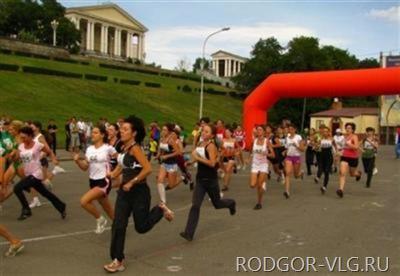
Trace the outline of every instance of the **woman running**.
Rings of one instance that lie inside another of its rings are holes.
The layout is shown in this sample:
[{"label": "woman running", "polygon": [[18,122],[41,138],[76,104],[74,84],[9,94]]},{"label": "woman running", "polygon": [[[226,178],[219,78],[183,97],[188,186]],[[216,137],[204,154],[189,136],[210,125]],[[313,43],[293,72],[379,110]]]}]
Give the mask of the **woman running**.
[{"label": "woman running", "polygon": [[334,139],[334,140],[336,147],[334,162],[334,172],[337,173],[339,164],[340,163],[340,159],[342,155],[344,146],[345,144],[345,139],[340,128],[336,129]]},{"label": "woman running", "polygon": [[274,158],[270,158],[275,174],[278,175],[277,180],[279,182],[285,183],[284,164],[285,154],[286,150],[285,143],[286,145],[286,140],[284,136],[282,127],[277,127],[275,131],[274,136],[271,137],[271,142],[275,157]]},{"label": "woman running", "polygon": [[176,142],[180,150],[180,154],[176,157],[177,164],[182,174],[182,176],[181,177],[186,186],[188,184],[191,191],[193,190],[194,186],[194,182],[193,182],[191,174],[188,169],[186,165],[186,162],[184,157],[184,153],[185,143],[183,138],[180,138],[183,136],[180,136],[181,132],[181,128],[177,125],[176,124],[174,131],[176,133],[177,137]]},{"label": "woman running", "polygon": [[[18,146],[21,142],[19,135],[19,131],[24,126],[22,121],[13,120],[8,127],[8,131],[11,136],[10,140],[11,144],[7,146],[5,144],[4,159],[4,163],[8,164],[2,178],[0,180],[2,187],[2,197],[0,200],[2,202],[9,198],[12,195],[13,191],[12,187],[9,185],[13,180],[13,178],[18,174],[19,178],[23,178],[24,176],[23,168],[21,163],[17,157],[18,150]],[[2,165],[0,169],[4,167]]]},{"label": "woman running", "polygon": [[250,188],[257,188],[257,203],[254,208],[254,210],[258,210],[262,208],[262,202],[263,196],[266,190],[266,175],[268,172],[268,162],[267,158],[271,158],[274,159],[275,157],[274,151],[270,142],[264,135],[265,134],[265,130],[263,126],[259,125],[257,128],[256,137],[253,143],[252,148],[252,152],[249,158],[253,157],[252,158],[252,162],[250,184]]},{"label": "woman running", "polygon": [[50,201],[59,212],[64,220],[66,216],[66,204],[43,186],[43,173],[40,161],[42,151],[43,152],[50,155],[52,152],[48,146],[34,141],[34,135],[33,130],[29,127],[23,127],[20,131],[20,137],[22,142],[19,146],[18,151],[18,155],[23,164],[25,178],[15,185],[14,192],[18,198],[22,206],[22,211],[18,220],[24,220],[32,215],[31,209],[24,194],[24,190],[29,191],[32,187],[39,193]]},{"label": "woman running", "polygon": [[237,157],[239,160],[239,162],[238,169],[242,168],[244,171],[246,168],[246,164],[243,157],[243,151],[244,151],[246,146],[245,141],[245,133],[240,125],[237,125],[237,126],[233,134],[233,136],[236,140],[236,142],[238,145]]},{"label": "woman running", "polygon": [[236,139],[232,137],[232,131],[230,128],[226,128],[225,133],[225,137],[222,141],[221,151],[222,155],[223,166],[224,174],[223,180],[224,184],[222,191],[228,191],[228,187],[230,183],[231,176],[233,172],[235,164],[235,157],[239,147],[237,143],[236,144]]},{"label": "woman running", "polygon": [[375,165],[375,157],[378,149],[378,145],[379,145],[378,141],[375,137],[375,129],[371,127],[367,127],[369,128],[366,128],[366,136],[364,140],[363,138],[362,145],[362,161],[364,169],[364,171],[367,175],[367,178],[366,187],[370,189],[373,173],[374,175]]},{"label": "woman running", "polygon": [[342,198],[344,194],[344,189],[346,181],[346,174],[350,171],[350,176],[355,177],[358,182],[361,178],[362,173],[357,170],[359,153],[358,155],[359,145],[359,141],[358,136],[354,133],[356,127],[354,123],[346,123],[345,126],[346,133],[345,140],[345,144],[342,155],[340,165],[339,189],[336,192],[339,197]]},{"label": "woman running", "polygon": [[8,230],[6,227],[0,224],[0,236],[4,237],[10,244],[10,246],[6,253],[5,254],[6,257],[13,257],[15,256],[24,249],[24,245],[21,240],[16,237],[10,232]]},{"label": "woman running", "polygon": [[126,231],[129,217],[133,215],[136,232],[143,234],[151,230],[161,219],[164,215],[167,220],[173,220],[172,212],[168,209],[164,203],[161,203],[150,210],[151,196],[150,190],[145,178],[151,174],[151,166],[146,157],[142,149],[141,145],[146,135],[143,121],[135,116],[130,116],[124,120],[120,129],[121,140],[124,144],[124,150],[118,157],[118,166],[110,175],[113,179],[122,174],[122,183],[117,193],[117,197],[115,205],[115,216],[112,227],[112,232],[110,252],[112,262],[104,266],[105,270],[111,273],[125,270],[124,261],[124,250]]},{"label": "woman running", "polygon": [[[121,140],[120,139],[119,127],[118,124],[114,123],[116,124],[109,124],[111,125],[107,128],[107,132],[108,144],[114,148],[117,153],[121,153],[122,151],[123,144]],[[110,162],[111,166],[111,171],[115,169],[118,164],[117,158],[116,157],[112,157]]]},{"label": "woman running", "polygon": [[313,128],[311,128],[307,136],[307,144],[305,156],[306,158],[307,175],[310,176],[312,175],[311,167],[315,164],[315,134],[316,136],[315,129]]},{"label": "woman running", "polygon": [[[159,147],[159,152],[157,156],[161,163],[157,180],[157,187],[161,202],[165,204],[167,203],[166,196],[166,185],[168,188],[168,190],[176,187],[182,180],[178,175],[177,155],[178,156],[182,154],[178,144],[176,141],[178,138],[174,131],[175,125],[170,123],[167,123],[162,127],[161,136]],[[167,184],[164,183],[167,178]]]},{"label": "woman running", "polygon": [[322,136],[319,145],[320,149],[320,163],[321,169],[319,170],[317,175],[314,180],[317,184],[323,172],[324,176],[324,180],[323,185],[320,189],[322,194],[326,193],[328,183],[329,181],[329,174],[330,174],[333,162],[333,154],[335,145],[332,136],[331,138],[330,130],[328,127],[324,126],[322,132]]},{"label": "woman running", "polygon": [[301,136],[296,133],[296,129],[294,125],[290,124],[288,126],[288,135],[286,138],[286,157],[284,162],[285,172],[285,190],[284,195],[288,200],[290,196],[290,177],[294,174],[295,178],[303,178],[304,173],[301,169],[301,154],[305,149],[305,145],[303,140]]},{"label": "woman running", "polygon": [[208,125],[204,125],[202,131],[202,142],[193,150],[192,155],[193,159],[198,162],[198,166],[196,178],[196,184],[193,193],[192,202],[192,206],[190,210],[186,226],[185,231],[180,233],[181,236],[188,241],[192,241],[198,224],[200,212],[200,208],[206,193],[209,195],[213,204],[216,209],[228,208],[232,216],[236,213],[236,204],[234,200],[230,199],[221,199],[219,190],[217,169],[218,159],[218,151],[216,146],[213,141],[216,134],[216,128]]},{"label": "woman running", "polygon": [[97,234],[103,233],[107,224],[107,220],[97,209],[93,202],[97,200],[110,219],[114,220],[114,211],[108,198],[108,195],[111,189],[111,182],[107,175],[110,171],[110,160],[117,155],[116,149],[107,143],[107,133],[104,126],[98,126],[93,128],[91,136],[91,140],[93,144],[86,149],[85,159],[80,159],[79,153],[74,153],[73,158],[75,162],[81,170],[85,171],[89,170],[89,182],[90,190],[83,195],[80,200],[81,207],[83,208],[96,219],[97,225],[95,232]]}]

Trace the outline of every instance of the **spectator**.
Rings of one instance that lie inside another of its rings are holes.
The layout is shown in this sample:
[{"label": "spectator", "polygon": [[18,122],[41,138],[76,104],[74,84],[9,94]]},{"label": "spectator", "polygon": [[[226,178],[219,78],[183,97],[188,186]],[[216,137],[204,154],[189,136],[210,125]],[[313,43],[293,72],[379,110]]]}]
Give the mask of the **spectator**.
[{"label": "spectator", "polygon": [[56,141],[56,139],[57,127],[53,119],[50,119],[49,122],[47,129],[48,133],[51,138],[51,143],[49,144],[50,148],[56,156],[57,139]]},{"label": "spectator", "polygon": [[400,125],[398,125],[397,128],[395,135],[395,139],[396,151],[396,159],[400,159]]},{"label": "spectator", "polygon": [[70,145],[73,152],[74,152],[78,151],[80,146],[79,135],[79,131],[76,119],[74,116],[71,120],[70,126],[71,140],[71,145]]},{"label": "spectator", "polygon": [[70,150],[71,136],[70,123],[71,125],[71,119],[67,119],[65,125],[65,133],[66,137],[65,140],[65,150],[68,151]]}]

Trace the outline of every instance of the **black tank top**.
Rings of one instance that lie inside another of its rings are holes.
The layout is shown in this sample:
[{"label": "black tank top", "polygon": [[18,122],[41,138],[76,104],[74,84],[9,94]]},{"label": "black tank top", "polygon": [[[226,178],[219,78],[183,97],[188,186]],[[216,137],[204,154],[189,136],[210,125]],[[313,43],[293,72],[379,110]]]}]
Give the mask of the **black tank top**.
[{"label": "black tank top", "polygon": [[[197,174],[196,178],[203,179],[216,179],[218,178],[217,169],[217,164],[215,167],[211,167],[200,162],[198,162],[198,167]],[[204,147],[197,147],[196,150],[203,158],[210,159],[207,151],[207,147],[211,144],[209,143]],[[204,151],[204,157],[203,154],[203,149]]]},{"label": "black tank top", "polygon": [[[135,178],[135,177],[141,173],[142,167],[135,157],[129,153],[130,149],[136,145],[131,145],[127,150],[127,151],[118,155],[118,162],[122,167],[122,179],[123,177],[122,183],[124,184]],[[146,183],[146,179],[144,179],[139,183]],[[121,187],[122,189],[122,184]]]},{"label": "black tank top", "polygon": [[[119,140],[117,140],[114,146],[113,144],[114,149],[115,147],[116,152],[120,154],[121,152],[122,154],[122,149],[123,143]],[[111,166],[111,169],[114,170],[118,164],[118,158],[111,158],[110,162]]]}]

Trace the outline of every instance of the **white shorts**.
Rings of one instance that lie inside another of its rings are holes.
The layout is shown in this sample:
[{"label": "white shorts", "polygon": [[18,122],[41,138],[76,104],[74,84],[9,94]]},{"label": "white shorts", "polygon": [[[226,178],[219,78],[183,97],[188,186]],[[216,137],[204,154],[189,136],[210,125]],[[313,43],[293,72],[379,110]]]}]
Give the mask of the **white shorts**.
[{"label": "white shorts", "polygon": [[172,164],[170,164],[162,163],[162,168],[163,166],[165,170],[169,173],[177,172],[178,170],[178,165],[176,163]]},{"label": "white shorts", "polygon": [[251,169],[251,173],[268,173],[269,169],[268,171],[268,163],[260,164],[254,164],[253,162]]}]

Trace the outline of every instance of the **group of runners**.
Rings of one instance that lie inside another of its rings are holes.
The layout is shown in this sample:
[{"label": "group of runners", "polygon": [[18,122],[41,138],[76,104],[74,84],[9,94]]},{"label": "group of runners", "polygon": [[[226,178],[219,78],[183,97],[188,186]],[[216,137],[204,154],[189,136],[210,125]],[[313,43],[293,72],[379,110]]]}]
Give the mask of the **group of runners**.
[{"label": "group of runners", "polygon": [[[260,125],[254,127],[252,145],[245,146],[245,133],[239,124],[226,125],[221,119],[212,124],[209,118],[202,118],[193,132],[192,148],[187,153],[185,147],[187,142],[182,134],[182,127],[172,123],[164,123],[157,138],[151,137],[148,142],[147,154],[144,149],[144,142],[146,135],[145,125],[142,119],[132,115],[114,124],[99,124],[92,127],[90,138],[91,143],[83,152],[78,149],[70,154],[79,169],[88,172],[88,191],[81,196],[80,205],[95,221],[95,234],[102,234],[108,223],[112,220],[110,253],[111,261],[103,267],[109,272],[124,271],[124,246],[129,217],[133,215],[135,229],[139,233],[145,233],[151,230],[163,217],[170,222],[174,219],[174,212],[167,206],[167,191],[175,188],[181,183],[187,184],[192,192],[192,205],[189,212],[185,229],[179,235],[189,241],[193,240],[199,220],[200,209],[206,193],[216,209],[226,208],[231,216],[236,213],[236,201],[228,198],[221,192],[229,192],[232,176],[240,170],[250,169],[250,187],[256,190],[256,201],[255,210],[261,210],[268,180],[275,174],[278,182],[284,184],[284,197],[290,199],[291,178],[304,178],[304,172],[301,168],[301,153],[306,152],[307,175],[312,175],[312,166],[316,165],[318,169],[314,181],[318,184],[323,174],[323,183],[320,188],[322,195],[326,192],[330,174],[339,171],[339,186],[336,192],[339,197],[343,197],[347,174],[360,180],[362,174],[357,168],[360,151],[367,179],[366,186],[370,187],[373,174],[377,172],[374,159],[378,149],[378,144],[373,128],[367,128],[365,137],[361,141],[355,133],[355,125],[351,123],[345,124],[345,136],[338,129],[333,137],[332,132],[327,126],[321,126],[318,132],[312,130],[303,137],[297,133],[295,125],[287,124],[276,127]],[[67,217],[67,204],[52,192],[51,180],[58,174],[65,172],[41,133],[41,124],[37,122],[23,122],[16,120],[6,120],[2,127],[0,143],[0,204],[15,194],[21,205],[21,213],[17,220],[25,220],[32,216],[32,209],[40,205],[38,193],[49,200],[63,220]],[[24,248],[23,242],[9,232],[4,226],[0,224],[0,235],[7,239],[11,244],[5,256],[14,256]],[[151,159],[159,162],[156,187],[159,197],[159,203],[151,207],[150,187],[147,180],[152,173]],[[108,196],[113,187],[117,190],[117,196],[114,206],[110,201]],[[195,178],[189,173],[192,165],[197,171]],[[32,200],[29,205],[24,192],[30,193]],[[95,201],[99,203],[103,211],[96,208]],[[50,172],[48,158],[54,167]],[[246,147],[250,149],[249,154],[245,154]],[[219,177],[223,184],[220,189]]]}]

